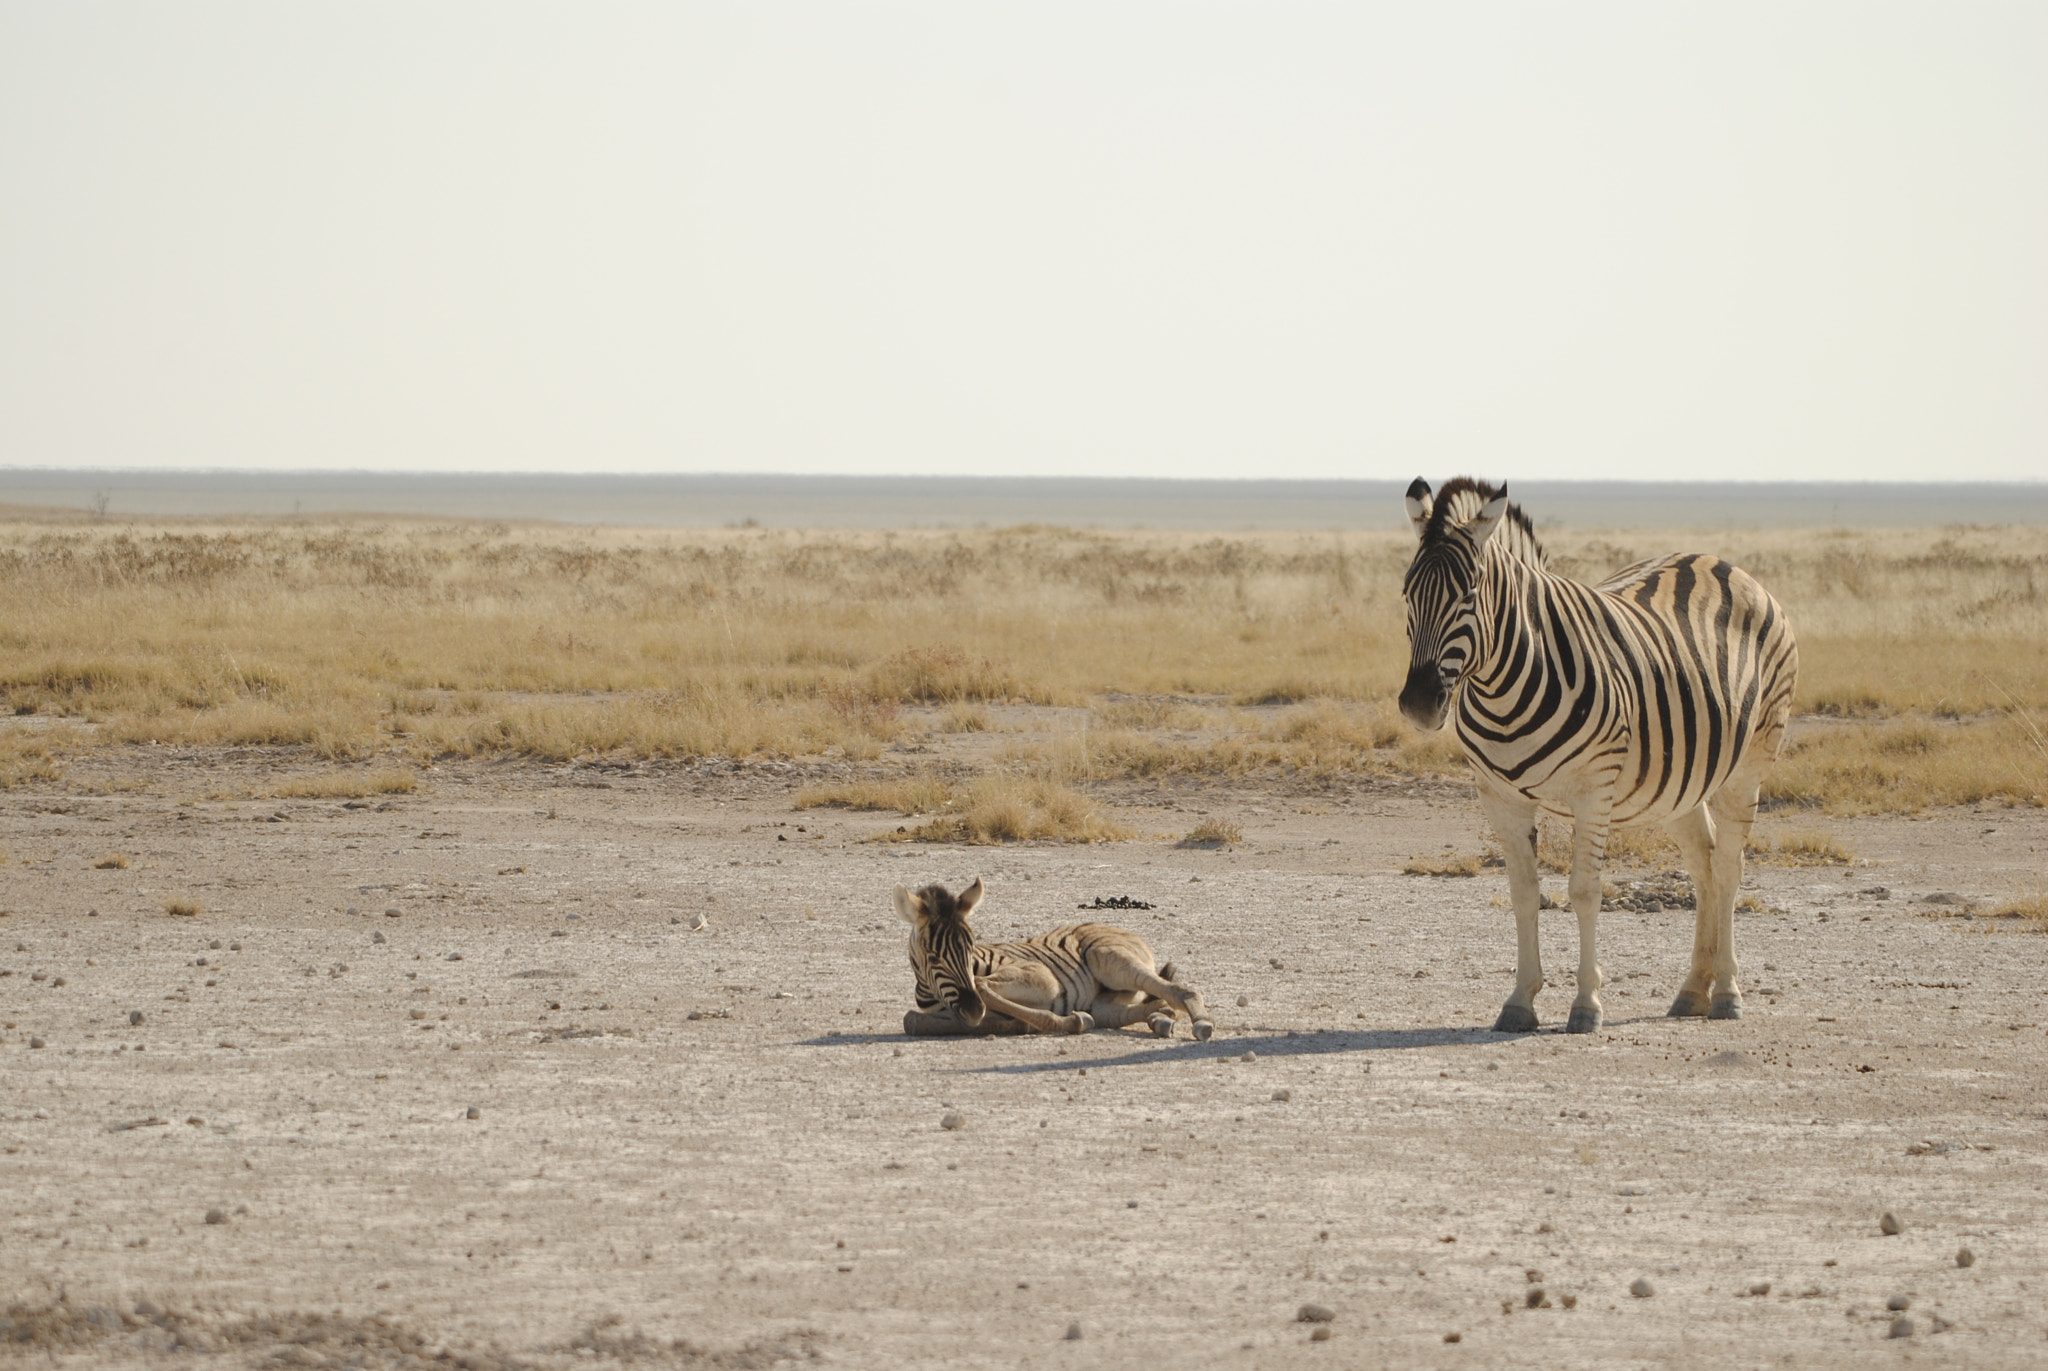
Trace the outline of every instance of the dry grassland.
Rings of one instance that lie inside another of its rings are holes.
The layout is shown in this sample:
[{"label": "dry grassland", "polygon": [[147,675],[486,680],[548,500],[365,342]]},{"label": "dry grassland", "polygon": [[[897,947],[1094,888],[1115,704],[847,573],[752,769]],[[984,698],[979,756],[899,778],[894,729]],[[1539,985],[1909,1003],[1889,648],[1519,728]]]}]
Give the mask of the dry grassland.
[{"label": "dry grassland", "polygon": [[[413,765],[448,756],[820,756],[871,759],[926,732],[995,731],[990,704],[1064,706],[1061,740],[1001,746],[983,776],[921,779],[805,800],[927,815],[916,837],[1117,836],[1084,796],[1090,784],[1115,778],[1454,773],[1463,768],[1447,735],[1417,736],[1390,707],[1407,664],[1399,583],[1413,545],[1405,534],[1089,532],[1043,528],[919,533],[589,530],[479,523],[376,521],[119,524],[53,517],[0,523],[0,707],[56,727],[0,730],[0,786],[60,775],[67,754],[115,744],[297,744],[338,764],[320,795],[405,790]],[[1786,604],[1801,640],[1801,723],[1766,788],[1772,800],[1849,814],[1988,801],[2042,804],[2048,784],[2048,530],[1972,528],[1891,532],[1546,535],[1559,568],[1588,579],[1671,549],[1711,550],[1747,566]]]}]

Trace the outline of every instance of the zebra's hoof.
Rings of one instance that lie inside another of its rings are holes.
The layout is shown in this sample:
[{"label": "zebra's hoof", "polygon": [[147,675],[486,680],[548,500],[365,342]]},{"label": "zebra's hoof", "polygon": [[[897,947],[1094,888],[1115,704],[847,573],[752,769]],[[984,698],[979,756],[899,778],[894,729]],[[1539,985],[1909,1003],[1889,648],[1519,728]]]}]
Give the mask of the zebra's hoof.
[{"label": "zebra's hoof", "polygon": [[1526,1033],[1536,1031],[1539,1025],[1533,1007],[1510,1004],[1504,1006],[1491,1031],[1503,1033]]},{"label": "zebra's hoof", "polygon": [[1204,1020],[1194,1020],[1192,1024],[1193,1035],[1197,1041],[1207,1042],[1213,1037],[1214,1027],[1212,1022]]},{"label": "zebra's hoof", "polygon": [[1569,1016],[1565,1032],[1574,1034],[1589,1033],[1599,1030],[1603,1021],[1603,1014],[1601,1008],[1574,1006]]},{"label": "zebra's hoof", "polygon": [[1153,1035],[1158,1038],[1165,1039],[1173,1037],[1175,1030],[1175,1020],[1169,1015],[1157,1014],[1148,1018],[1148,1025]]},{"label": "zebra's hoof", "polygon": [[1681,991],[1672,1003],[1667,1013],[1667,1017],[1699,1017],[1707,1014],[1707,1005],[1705,997],[1700,993],[1692,991]]},{"label": "zebra's hoof", "polygon": [[1740,997],[1735,995],[1722,995],[1714,998],[1707,1017],[1714,1020],[1739,1020],[1742,1016],[1742,1007]]},{"label": "zebra's hoof", "polygon": [[1071,1032],[1077,1035],[1089,1033],[1093,1031],[1096,1025],[1092,1015],[1084,1011],[1078,1011],[1072,1017],[1073,1025]]}]

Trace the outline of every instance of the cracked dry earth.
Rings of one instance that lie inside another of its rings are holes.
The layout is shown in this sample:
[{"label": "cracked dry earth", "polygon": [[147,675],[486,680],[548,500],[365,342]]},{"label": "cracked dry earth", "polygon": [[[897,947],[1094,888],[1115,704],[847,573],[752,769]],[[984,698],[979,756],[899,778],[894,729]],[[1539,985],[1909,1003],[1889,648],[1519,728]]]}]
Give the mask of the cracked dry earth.
[{"label": "cracked dry earth", "polygon": [[[2045,938],[1963,912],[2039,885],[2048,815],[2019,809],[1832,822],[1852,868],[1750,868],[1764,911],[1737,916],[1749,1011],[1737,1024],[1662,1018],[1689,949],[1690,912],[1619,910],[1602,918],[1608,1026],[1595,1036],[1562,1036],[1576,928],[1546,912],[1543,1032],[1488,1033],[1513,964],[1504,877],[1408,878],[1405,858],[1483,839],[1475,802],[1458,786],[1128,788],[1111,798],[1142,839],[1108,846],[925,847],[865,842],[897,817],[791,808],[795,767],[443,765],[391,802],[203,800],[320,768],[293,753],[105,750],[0,800],[0,1361],[62,1366],[696,1365],[1353,1367],[2041,1365],[2048,1362]],[[983,936],[1040,932],[1096,897],[1131,896],[1157,908],[1117,913],[1208,996],[1218,1036],[906,1040],[898,1032],[911,987],[891,887],[983,876]],[[1174,847],[1200,811],[1242,823],[1245,842],[1225,852]]]}]

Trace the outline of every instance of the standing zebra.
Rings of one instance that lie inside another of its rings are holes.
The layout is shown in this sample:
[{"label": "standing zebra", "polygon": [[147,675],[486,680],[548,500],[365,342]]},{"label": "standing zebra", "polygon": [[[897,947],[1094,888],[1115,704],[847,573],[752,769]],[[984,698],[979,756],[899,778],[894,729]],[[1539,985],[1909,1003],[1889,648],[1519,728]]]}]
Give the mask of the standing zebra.
[{"label": "standing zebra", "polygon": [[1610,828],[1662,823],[1677,842],[1696,885],[1697,922],[1691,968],[1669,1010],[1671,1016],[1741,1017],[1731,921],[1762,776],[1780,750],[1796,680],[1796,648],[1791,625],[1779,605],[1746,572],[1706,555],[1676,555],[1634,565],[1591,587],[1553,573],[1527,518],[1501,488],[1461,476],[1437,495],[1418,477],[1405,500],[1420,546],[1403,582],[1412,662],[1399,703],[1404,715],[1423,729],[1439,729],[1455,706],[1457,737],[1478,778],[1481,803],[1505,851],[1518,937],[1516,984],[1493,1029],[1524,1033],[1538,1026],[1532,1002],[1543,981],[1537,933],[1539,897],[1535,820],[1539,810],[1572,818],[1574,845],[1568,889],[1581,928],[1577,989],[1566,1031],[1593,1032],[1603,1020],[1594,932],[1601,901],[1600,869]]}]

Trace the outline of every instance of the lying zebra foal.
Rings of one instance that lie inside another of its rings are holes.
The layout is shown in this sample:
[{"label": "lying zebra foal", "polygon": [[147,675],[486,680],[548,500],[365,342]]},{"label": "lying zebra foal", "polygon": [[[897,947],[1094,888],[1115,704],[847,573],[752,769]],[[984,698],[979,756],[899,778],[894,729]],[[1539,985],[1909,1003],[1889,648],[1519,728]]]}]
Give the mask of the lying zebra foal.
[{"label": "lying zebra foal", "polygon": [[1214,1029],[1198,992],[1175,982],[1172,964],[1156,970],[1153,951],[1139,935],[1121,928],[1093,923],[1067,925],[1030,940],[978,945],[967,919],[986,891],[978,878],[956,897],[936,883],[914,893],[901,885],[895,891],[896,908],[913,929],[909,951],[916,982],[917,1008],[906,1013],[903,1030],[910,1036],[943,1036],[988,1033],[1085,1033],[1097,1027],[1120,1028],[1144,1021],[1158,1038],[1173,1035],[1176,1010],[1188,1016],[1196,1040],[1207,1041]]}]

